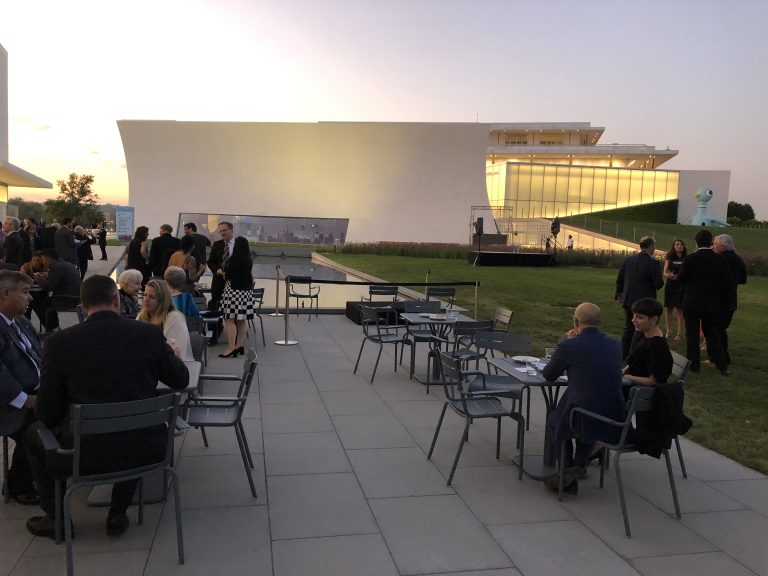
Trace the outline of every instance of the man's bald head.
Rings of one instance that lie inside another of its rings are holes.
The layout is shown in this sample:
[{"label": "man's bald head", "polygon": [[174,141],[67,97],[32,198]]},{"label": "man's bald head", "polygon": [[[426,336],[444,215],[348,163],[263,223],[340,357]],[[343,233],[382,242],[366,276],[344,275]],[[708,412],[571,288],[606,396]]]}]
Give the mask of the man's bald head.
[{"label": "man's bald head", "polygon": [[602,323],[602,318],[601,309],[593,303],[586,302],[581,304],[575,309],[574,316],[579,328],[596,327]]}]

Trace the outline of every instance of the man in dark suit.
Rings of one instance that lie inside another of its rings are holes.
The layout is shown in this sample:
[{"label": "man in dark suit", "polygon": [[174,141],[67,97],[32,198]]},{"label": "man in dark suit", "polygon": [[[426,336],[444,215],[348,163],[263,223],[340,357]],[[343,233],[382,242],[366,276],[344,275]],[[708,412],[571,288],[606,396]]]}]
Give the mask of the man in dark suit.
[{"label": "man in dark suit", "polygon": [[4,219],[2,228],[6,235],[2,245],[5,250],[5,261],[10,264],[14,264],[20,267],[26,260],[23,259],[24,255],[24,242],[19,232],[19,219],[9,216]]},{"label": "man in dark suit", "polygon": [[[602,320],[600,308],[593,303],[582,303],[574,310],[573,329],[568,332],[567,337],[559,342],[552,357],[543,370],[542,375],[548,381],[553,382],[565,372],[568,377],[568,385],[556,408],[550,416],[547,425],[550,430],[550,450],[559,457],[561,441],[570,442],[571,434],[569,423],[570,412],[575,407],[581,407],[617,421],[623,420],[625,413],[625,402],[622,391],[622,361],[620,344],[598,330]],[[599,423],[591,424],[583,430],[584,434],[576,443],[575,454],[572,443],[566,453],[566,461],[558,463],[566,469],[564,489],[571,494],[578,493],[578,479],[586,477],[586,468],[597,440],[614,440],[617,428],[604,426]],[[559,477],[555,475],[545,480],[547,488],[558,490]]]},{"label": "man in dark suit", "polygon": [[731,357],[729,352],[728,335],[727,331],[738,305],[737,291],[739,285],[746,284],[747,280],[746,266],[742,258],[736,253],[732,237],[727,234],[722,234],[715,237],[713,243],[713,251],[725,259],[730,272],[726,298],[718,319],[718,331],[720,335],[721,344],[726,363],[731,365]]},{"label": "man in dark suit", "polygon": [[54,296],[70,296],[74,300],[79,300],[81,279],[79,270],[72,263],[59,259],[57,251],[48,249],[41,252],[43,261],[46,271],[42,273],[35,273],[35,281],[45,293],[50,294],[49,298],[36,299],[33,304],[34,310],[48,331],[53,330],[58,327],[58,317],[53,309],[52,300]]},{"label": "man in dark suit", "polygon": [[4,270],[19,271],[20,267],[15,264],[9,263],[6,262],[6,253],[4,248],[0,245],[0,270]]},{"label": "man in dark suit", "polygon": [[624,309],[625,315],[625,320],[622,337],[622,351],[624,359],[628,355],[635,330],[632,320],[632,304],[638,300],[645,298],[656,299],[656,291],[663,287],[662,267],[660,262],[654,258],[655,248],[655,240],[651,237],[645,236],[640,239],[640,252],[624,260],[619,271],[616,282],[616,300],[620,301]]},{"label": "man in dark suit", "polygon": [[210,239],[202,234],[198,234],[196,224],[192,222],[184,223],[184,235],[191,236],[194,240],[194,248],[192,252],[192,255],[195,259],[198,266],[202,263],[206,263],[206,250],[211,244]]},{"label": "man in dark suit", "polygon": [[168,224],[163,224],[160,228],[160,236],[154,238],[151,243],[149,258],[149,266],[154,276],[163,277],[165,270],[168,266],[168,262],[172,253],[180,249],[181,245],[180,240],[172,235],[173,228]]},{"label": "man in dark suit", "polygon": [[679,281],[684,287],[683,306],[686,330],[686,356],[691,363],[690,370],[697,373],[700,369],[700,330],[703,332],[711,359],[723,375],[728,375],[727,362],[723,352],[718,325],[721,310],[725,309],[728,296],[728,287],[730,283],[730,272],[725,260],[712,250],[712,233],[706,229],[702,229],[697,232],[695,239],[698,249],[685,258],[678,277]]},{"label": "man in dark suit", "polygon": [[24,314],[32,299],[30,292],[32,281],[29,277],[18,272],[0,270],[0,434],[12,438],[16,444],[14,450],[6,489],[10,497],[22,504],[36,504],[38,500],[23,441],[25,431],[35,420],[34,412],[39,384],[39,371],[41,367],[42,350],[36,331]]},{"label": "man in dark suit", "polygon": [[98,245],[101,252],[101,256],[100,260],[108,260],[106,249],[107,243],[107,232],[105,223],[98,224]]},{"label": "man in dark suit", "polygon": [[60,259],[77,266],[78,262],[77,249],[77,244],[72,226],[72,218],[67,217],[62,220],[62,224],[56,230],[54,236],[54,248]]},{"label": "man in dark suit", "polygon": [[233,227],[232,223],[224,221],[218,224],[218,231],[221,236],[221,240],[214,242],[207,262],[209,268],[213,276],[211,287],[211,295],[217,309],[225,286],[224,267],[231,254],[234,247],[234,240]]},{"label": "man in dark suit", "polygon": [[[36,409],[39,422],[28,429],[26,438],[30,461],[38,488],[44,516],[30,518],[27,523],[28,530],[38,536],[54,538],[55,497],[55,481],[50,468],[65,470],[72,460],[47,457],[36,430],[43,426],[55,432],[64,447],[71,446],[72,441],[68,419],[70,405],[74,403],[92,404],[130,401],[154,397],[158,380],[175,389],[183,389],[188,385],[189,372],[176,351],[167,343],[159,326],[125,319],[120,316],[120,301],[116,283],[106,276],[93,275],[83,283],[81,294],[82,305],[87,315],[86,321],[51,336],[46,342]],[[166,431],[160,428],[90,437],[83,445],[82,466],[89,473],[106,472],[160,461],[165,450]],[[117,536],[124,532],[129,523],[126,511],[133,497],[138,480],[114,484],[110,511],[107,517],[107,534]]]}]

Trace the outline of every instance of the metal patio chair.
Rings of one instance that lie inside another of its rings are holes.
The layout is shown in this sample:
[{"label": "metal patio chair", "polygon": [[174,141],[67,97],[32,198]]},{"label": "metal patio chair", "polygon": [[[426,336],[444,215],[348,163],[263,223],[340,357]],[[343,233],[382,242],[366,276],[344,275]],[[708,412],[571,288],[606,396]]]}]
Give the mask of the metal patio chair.
[{"label": "metal patio chair", "polygon": [[361,316],[361,322],[364,336],[353,372],[356,374],[365,344],[367,340],[378,345],[379,349],[370,382],[373,383],[384,344],[394,344],[395,348],[394,355],[394,371],[397,372],[397,353],[398,345],[402,343],[402,338],[398,331],[401,327],[397,322],[397,312],[388,308],[374,308],[360,304]]},{"label": "metal patio chair", "polygon": [[298,315],[299,305],[300,301],[303,309],[305,300],[309,300],[310,305],[309,308],[308,320],[311,321],[312,308],[314,304],[316,318],[318,316],[319,306],[319,300],[320,286],[313,286],[313,279],[309,276],[290,276],[289,289],[289,298],[296,298],[296,312]]}]

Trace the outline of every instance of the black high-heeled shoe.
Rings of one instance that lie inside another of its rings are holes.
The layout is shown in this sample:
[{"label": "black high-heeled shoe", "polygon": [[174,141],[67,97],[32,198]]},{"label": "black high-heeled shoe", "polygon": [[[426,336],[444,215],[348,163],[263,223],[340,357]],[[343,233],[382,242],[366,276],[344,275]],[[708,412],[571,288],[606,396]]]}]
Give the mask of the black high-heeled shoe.
[{"label": "black high-heeled shoe", "polygon": [[245,351],[243,346],[240,347],[235,350],[239,353],[237,354],[240,354],[245,355]]},{"label": "black high-heeled shoe", "polygon": [[237,358],[239,351],[240,353],[240,349],[234,349],[234,350],[227,354],[221,353],[219,355],[220,358]]}]

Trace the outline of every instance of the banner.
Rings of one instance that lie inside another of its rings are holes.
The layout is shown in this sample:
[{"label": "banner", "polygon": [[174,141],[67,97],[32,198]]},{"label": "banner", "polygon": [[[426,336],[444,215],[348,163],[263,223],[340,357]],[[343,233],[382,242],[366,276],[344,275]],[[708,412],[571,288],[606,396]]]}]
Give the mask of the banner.
[{"label": "banner", "polygon": [[115,230],[117,239],[121,241],[131,241],[134,231],[134,207],[116,207],[115,212]]}]

